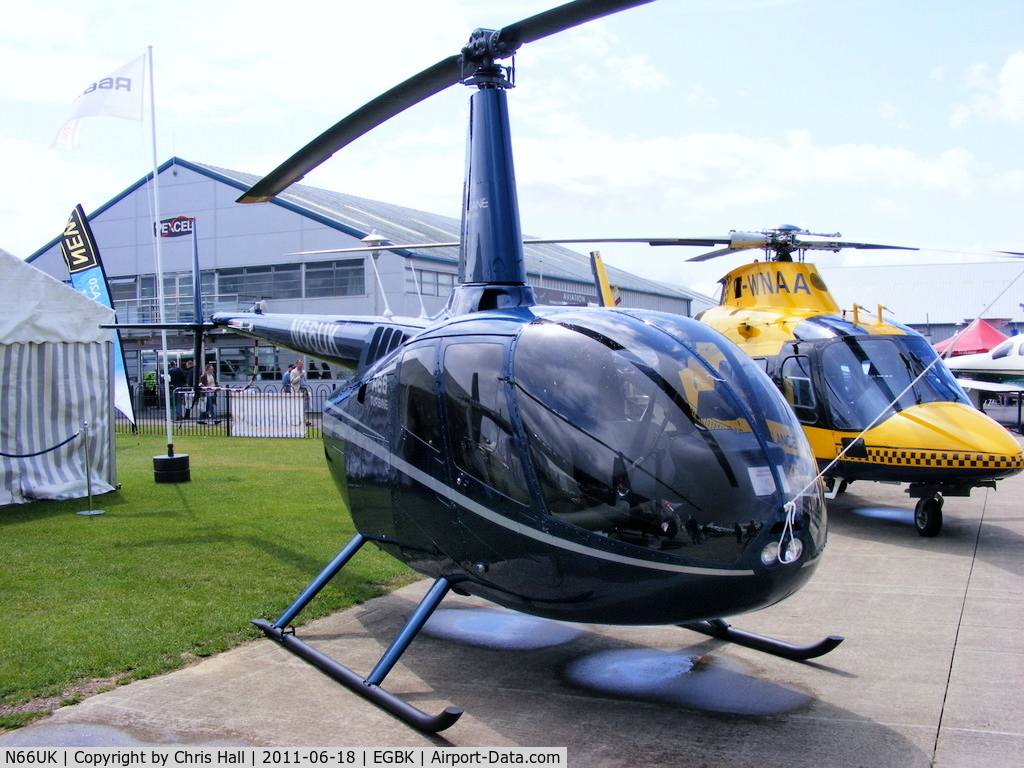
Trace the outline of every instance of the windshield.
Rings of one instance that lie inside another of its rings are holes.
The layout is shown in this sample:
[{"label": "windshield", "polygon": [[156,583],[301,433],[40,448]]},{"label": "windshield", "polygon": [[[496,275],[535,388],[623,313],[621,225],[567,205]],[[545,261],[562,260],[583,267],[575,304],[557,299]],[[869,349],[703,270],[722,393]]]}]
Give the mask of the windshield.
[{"label": "windshield", "polygon": [[[523,330],[514,352],[513,373],[525,435],[549,516],[629,543],[666,550],[692,549],[686,554],[732,563],[769,521],[776,519],[783,503],[813,481],[815,470],[799,426],[769,379],[745,356],[727,348],[713,332],[693,323],[678,331],[688,337],[685,345],[668,328],[656,329],[635,320],[624,326],[621,314],[604,320],[593,315],[558,315],[558,322],[537,321]],[[811,516],[820,524],[822,509],[813,508]]]},{"label": "windshield", "polygon": [[[843,338],[828,346],[822,352],[823,375],[836,428],[859,431],[896,412],[922,403],[941,402],[969,402],[952,375],[923,338],[915,336],[895,336],[891,337]],[[933,362],[927,373],[917,378]]]}]

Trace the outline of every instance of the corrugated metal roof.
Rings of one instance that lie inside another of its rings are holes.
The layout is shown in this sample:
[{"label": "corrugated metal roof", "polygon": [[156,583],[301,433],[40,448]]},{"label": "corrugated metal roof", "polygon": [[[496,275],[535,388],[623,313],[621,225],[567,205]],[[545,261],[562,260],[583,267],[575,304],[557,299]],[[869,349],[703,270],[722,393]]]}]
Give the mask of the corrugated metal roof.
[{"label": "corrugated metal roof", "polygon": [[[368,234],[373,230],[393,243],[457,242],[461,235],[461,223],[458,219],[296,183],[274,200],[308,212],[323,220],[335,222],[345,228]],[[527,271],[532,275],[565,280],[590,286],[593,282],[589,257],[561,246],[553,245],[526,245],[524,249]],[[642,278],[606,263],[609,283],[636,292],[696,301],[701,305],[696,310],[713,303],[708,297],[681,287]],[[259,176],[205,164],[176,160],[172,160],[202,172],[236,182],[247,188],[259,181]],[[417,257],[457,264],[458,256],[457,247],[413,251]]]},{"label": "corrugated metal roof", "polygon": [[1024,300],[1024,262],[1009,259],[992,262],[952,263],[859,267],[817,267],[840,307],[850,310],[855,302],[873,313],[877,304],[883,304],[891,313],[887,317],[904,324],[955,324],[978,317],[1017,319],[1023,314],[1020,305]]}]

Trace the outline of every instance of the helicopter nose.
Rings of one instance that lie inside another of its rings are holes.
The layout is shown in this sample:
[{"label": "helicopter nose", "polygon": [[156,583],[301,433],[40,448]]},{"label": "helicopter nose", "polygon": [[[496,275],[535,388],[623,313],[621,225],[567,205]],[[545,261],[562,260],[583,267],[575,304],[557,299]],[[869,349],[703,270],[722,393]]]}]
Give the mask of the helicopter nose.
[{"label": "helicopter nose", "polygon": [[881,446],[883,460],[908,467],[961,470],[977,478],[999,478],[1012,476],[1024,469],[1024,453],[1019,443],[1005,428],[983,413],[963,403],[942,402],[921,404],[904,410],[873,428],[864,439],[868,445]]}]

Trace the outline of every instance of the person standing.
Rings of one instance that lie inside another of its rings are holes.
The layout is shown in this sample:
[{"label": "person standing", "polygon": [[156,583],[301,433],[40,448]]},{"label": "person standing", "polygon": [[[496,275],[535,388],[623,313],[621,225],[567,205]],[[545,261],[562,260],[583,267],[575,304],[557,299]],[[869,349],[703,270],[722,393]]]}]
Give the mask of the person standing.
[{"label": "person standing", "polygon": [[306,377],[303,360],[298,359],[291,370],[290,380],[293,392],[298,392],[306,388]]},{"label": "person standing", "polygon": [[193,365],[193,360],[186,360],[184,364],[184,369],[178,366],[177,362],[172,362],[168,370],[168,375],[171,392],[171,396],[175,402],[176,412],[176,420],[181,421],[185,416],[186,406],[185,401],[187,394],[183,389],[190,386],[189,377],[189,372]]},{"label": "person standing", "polygon": [[217,394],[216,390],[217,384],[214,367],[212,364],[208,364],[204,372],[200,378],[200,386],[203,391],[203,395],[205,406],[203,410],[202,415],[198,423],[205,424],[207,420],[214,420],[215,424],[220,424],[221,420],[216,418],[216,402]]},{"label": "person standing", "polygon": [[[301,392],[304,397],[304,409],[308,411],[310,396],[310,391],[306,383],[306,374],[304,368],[304,364],[302,359],[298,359],[294,365],[290,379],[293,392]],[[311,421],[307,417],[306,426],[311,426]]]}]

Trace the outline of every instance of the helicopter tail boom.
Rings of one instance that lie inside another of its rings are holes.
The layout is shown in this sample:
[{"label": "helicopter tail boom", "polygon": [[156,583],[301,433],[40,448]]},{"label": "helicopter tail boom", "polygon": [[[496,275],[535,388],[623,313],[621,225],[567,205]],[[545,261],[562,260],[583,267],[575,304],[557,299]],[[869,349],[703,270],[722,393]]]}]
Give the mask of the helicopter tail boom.
[{"label": "helicopter tail boom", "polygon": [[371,363],[423,328],[423,323],[414,320],[402,321],[364,316],[322,316],[306,315],[218,312],[212,316],[213,327],[226,328],[241,335],[261,340],[350,369],[356,369]]}]

